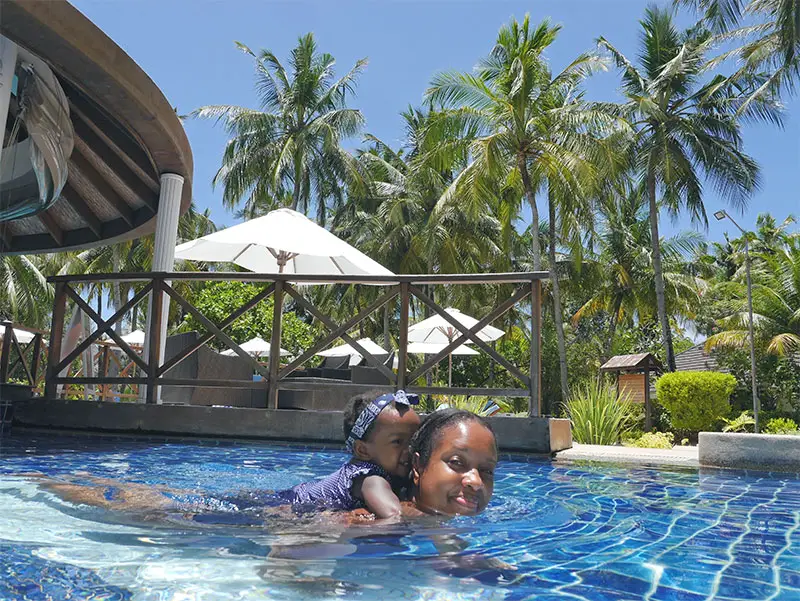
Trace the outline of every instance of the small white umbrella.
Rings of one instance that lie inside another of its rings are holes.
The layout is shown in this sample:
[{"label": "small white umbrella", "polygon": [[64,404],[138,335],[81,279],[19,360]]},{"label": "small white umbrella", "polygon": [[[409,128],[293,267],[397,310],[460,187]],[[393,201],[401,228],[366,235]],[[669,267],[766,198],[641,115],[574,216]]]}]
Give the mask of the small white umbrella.
[{"label": "small white umbrella", "polygon": [[[138,348],[144,346],[145,334],[142,330],[137,329],[125,335],[121,335],[121,339],[133,348]],[[103,336],[103,340],[108,341],[110,346],[119,347],[107,334]]]},{"label": "small white umbrella", "polygon": [[[421,342],[415,342],[408,345],[407,349],[408,353],[423,354],[437,354],[445,348],[446,344],[429,343]],[[461,345],[453,350],[448,357],[448,386],[452,386],[452,355],[461,355],[470,356],[479,355],[479,352],[465,345]]]},{"label": "small white umbrella", "polygon": [[[439,350],[431,354],[436,354],[463,333],[444,319],[441,315],[438,314],[429,318],[410,326],[408,330],[408,340],[412,343],[423,343],[440,345]],[[478,323],[478,320],[452,307],[444,310],[466,328],[471,328]],[[476,333],[481,340],[488,342],[498,339],[503,335],[503,331],[488,324]],[[448,381],[450,386],[452,381],[452,353],[448,358],[449,362]],[[472,342],[468,339],[466,344]]]},{"label": "small white umbrella", "polygon": [[145,334],[142,330],[138,329],[120,337],[123,341],[132,346],[143,346],[145,339]]},{"label": "small white umbrella", "polygon": [[[271,345],[260,337],[256,337],[240,345],[240,348],[250,355],[255,357],[270,356]],[[228,356],[239,356],[231,349],[227,349],[220,354]],[[290,351],[280,348],[280,356],[287,356],[291,355]]]},{"label": "small white umbrella", "polygon": [[301,214],[289,209],[278,209],[266,215],[179,245],[175,250],[175,260],[194,260],[208,262],[232,262],[254,272],[335,275],[394,275],[389,270]]},{"label": "small white umbrella", "polygon": [[[30,332],[16,328],[12,328],[14,334],[19,344],[23,344],[30,343],[33,339],[35,335]],[[0,327],[0,339],[2,339],[5,333],[6,329],[5,327]]]},{"label": "small white umbrella", "polygon": [[[421,354],[436,354],[445,348],[446,344],[424,343],[416,342],[408,345],[407,349],[408,353]],[[456,348],[449,354],[454,355],[461,355],[470,356],[479,355],[480,352],[466,345],[462,345]]]},{"label": "small white umbrella", "polygon": [[[344,344],[316,353],[317,356],[331,357],[350,356],[349,366],[357,365],[363,358],[361,354],[353,347],[348,344]],[[368,338],[363,338],[356,341],[367,351],[374,356],[387,355],[390,353]]]},{"label": "small white umbrella", "polygon": [[[414,342],[433,343],[445,345],[450,343],[461,335],[460,331],[445,320],[442,316],[438,314],[429,318],[410,326],[408,330],[408,342]],[[446,308],[445,311],[457,321],[468,329],[477,324],[478,320],[454,308]],[[505,332],[488,324],[476,334],[480,339],[487,342],[500,338]]]}]

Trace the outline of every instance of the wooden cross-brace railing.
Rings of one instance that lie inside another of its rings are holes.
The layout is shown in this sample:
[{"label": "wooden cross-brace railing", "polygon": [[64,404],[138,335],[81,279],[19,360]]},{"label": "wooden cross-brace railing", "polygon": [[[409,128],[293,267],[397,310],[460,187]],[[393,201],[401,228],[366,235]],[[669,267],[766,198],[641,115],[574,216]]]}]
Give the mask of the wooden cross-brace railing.
[{"label": "wooden cross-brace railing", "polygon": [[[2,347],[0,347],[0,384],[7,384],[19,365],[29,386],[35,388],[38,384],[42,352],[47,350],[43,342],[43,331],[16,324],[9,321],[1,321],[0,326],[0,335],[2,335]],[[26,343],[20,343],[16,333],[17,329],[32,334],[31,340]],[[15,353],[16,358],[12,363],[11,360]]]},{"label": "wooden cross-brace railing", "polygon": [[[343,384],[355,388],[406,389],[413,392],[436,394],[463,394],[529,397],[529,414],[538,416],[541,411],[541,281],[547,273],[368,276],[231,273],[210,272],[102,274],[52,277],[56,290],[45,395],[53,398],[57,384],[147,384],[146,402],[155,402],[157,386],[235,387],[265,390],[269,407],[277,408],[279,390],[326,388]],[[415,386],[415,382],[462,344],[472,344],[506,369],[520,384],[520,388],[444,387]],[[339,339],[350,345],[374,369],[386,379],[385,386],[360,385],[345,381],[290,378],[293,373],[323,349]],[[464,326],[423,290],[424,286],[514,284],[514,292],[471,327]],[[175,289],[173,282],[238,281],[265,284],[264,288],[219,322],[212,321]],[[226,345],[264,380],[182,379],[169,377],[169,371],[214,339]],[[505,314],[516,305],[526,301],[533,307],[530,321],[531,357],[525,369],[510,362],[480,337],[481,330]],[[452,326],[460,335],[409,374],[407,354],[411,299],[416,299]],[[309,301],[294,285],[365,285],[386,287],[377,298],[341,324]],[[106,333],[140,370],[139,377],[110,377],[104,368],[100,377],[61,377],[60,373]],[[264,366],[242,349],[224,330],[270,296],[274,306],[269,364]],[[399,326],[397,373],[365,348],[349,333],[372,314],[393,304]],[[329,331],[287,365],[280,365],[281,326],[284,300],[287,296]],[[160,356],[160,314],[163,309],[162,298],[170,299],[198,321],[207,332],[166,361]],[[74,286],[110,282],[139,282],[144,286],[108,319],[103,319],[81,296]],[[128,311],[148,297],[151,316],[147,357],[137,353],[112,328]],[[96,324],[96,329],[65,355],[61,353],[66,305],[69,299]]]}]

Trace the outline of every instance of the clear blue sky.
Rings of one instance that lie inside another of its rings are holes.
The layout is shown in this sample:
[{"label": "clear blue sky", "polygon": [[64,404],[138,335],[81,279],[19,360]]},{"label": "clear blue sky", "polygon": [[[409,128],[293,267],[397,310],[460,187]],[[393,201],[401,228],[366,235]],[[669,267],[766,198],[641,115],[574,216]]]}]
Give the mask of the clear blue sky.
[{"label": "clear blue sky", "polygon": [[[512,16],[520,19],[529,11],[534,22],[548,17],[564,27],[548,55],[554,69],[560,69],[581,52],[594,48],[594,40],[602,34],[631,58],[636,52],[639,20],[647,3],[640,0],[458,1],[453,0],[374,2],[345,0],[284,1],[246,0],[72,0],[73,4],[102,29],[146,71],[182,115],[204,104],[228,103],[256,107],[252,60],[234,47],[234,39],[255,49],[268,48],[285,60],[299,35],[313,31],[320,49],[336,56],[339,74],[350,68],[358,58],[368,57],[369,64],[349,105],[363,110],[369,132],[395,145],[403,134],[399,111],[419,103],[432,75],[440,70],[468,70],[491,49],[498,28]],[[771,211],[780,221],[790,212],[800,217],[800,99],[785,102],[789,115],[784,131],[765,125],[745,127],[745,149],[761,164],[763,185],[743,214],[731,212],[744,228],[753,227],[758,212]],[[211,180],[219,166],[227,136],[210,122],[191,120],[185,124],[194,155],[194,199],[200,208],[210,207],[215,221],[223,226],[234,223],[234,217],[222,207],[220,190],[212,190]],[[613,71],[593,77],[587,88],[591,99],[618,100],[618,74]],[[725,205],[710,188],[705,195],[709,215]],[[708,236],[718,240],[731,226],[716,223],[712,216]],[[664,233],[691,228],[687,218],[673,224],[664,219]]]}]

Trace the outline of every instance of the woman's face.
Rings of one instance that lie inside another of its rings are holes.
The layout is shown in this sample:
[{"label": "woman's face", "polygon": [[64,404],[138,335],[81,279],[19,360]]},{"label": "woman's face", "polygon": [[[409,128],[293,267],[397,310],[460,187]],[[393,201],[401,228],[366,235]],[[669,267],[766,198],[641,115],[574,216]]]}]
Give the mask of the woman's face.
[{"label": "woman's face", "polygon": [[478,421],[466,421],[448,426],[442,430],[438,442],[432,451],[428,464],[421,467],[419,453],[413,457],[413,476],[417,491],[416,499],[418,508],[429,513],[439,513],[451,515],[476,515],[484,510],[492,496],[494,483],[494,472],[497,462],[497,454],[494,435]]}]

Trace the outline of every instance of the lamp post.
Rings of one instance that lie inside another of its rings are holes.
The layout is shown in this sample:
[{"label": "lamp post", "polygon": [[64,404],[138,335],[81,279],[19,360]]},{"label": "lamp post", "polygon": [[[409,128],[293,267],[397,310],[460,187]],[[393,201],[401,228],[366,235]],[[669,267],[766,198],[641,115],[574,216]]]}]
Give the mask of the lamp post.
[{"label": "lamp post", "polygon": [[725,210],[720,210],[714,213],[715,218],[720,221],[726,218],[742,233],[744,239],[746,274],[747,297],[749,320],[748,326],[749,332],[751,372],[752,393],[754,420],[754,432],[759,433],[759,412],[760,404],[757,394],[756,369],[753,316],[751,275],[750,268],[749,245],[747,233],[741,228]]}]

